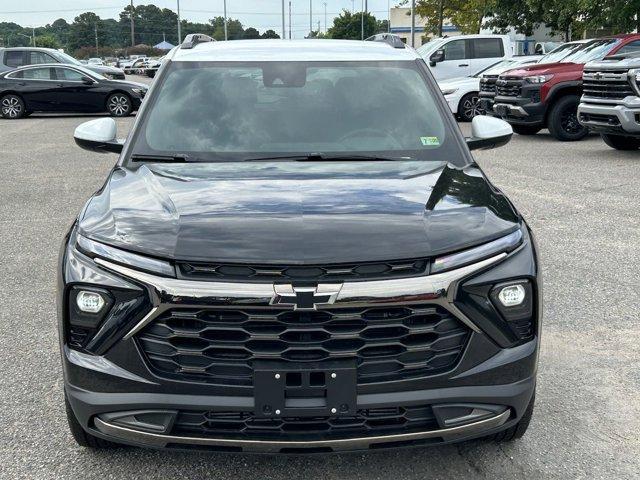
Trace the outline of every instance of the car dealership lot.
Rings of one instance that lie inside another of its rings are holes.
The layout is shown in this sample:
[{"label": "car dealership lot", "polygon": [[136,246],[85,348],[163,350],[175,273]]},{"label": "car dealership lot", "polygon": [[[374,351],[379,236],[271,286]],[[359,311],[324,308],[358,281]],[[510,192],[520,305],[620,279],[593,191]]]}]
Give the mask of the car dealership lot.
[{"label": "car dealership lot", "polygon": [[[55,269],[60,240],[89,195],[100,187],[116,156],[87,153],[73,145],[73,128],[92,117],[35,115],[20,121],[0,120],[0,172],[0,238],[3,249],[0,262],[4,274],[0,300],[0,379],[3,434],[0,443],[0,478],[300,478],[450,478],[554,477],[561,478],[634,478],[640,469],[640,318],[640,213],[640,152],[619,152],[609,149],[596,136],[579,143],[558,143],[546,133],[533,137],[515,137],[506,148],[476,153],[476,157],[495,184],[504,189],[532,225],[540,247],[545,280],[545,313],[536,408],[531,428],[522,440],[504,445],[477,441],[456,446],[360,454],[301,457],[231,456],[205,453],[159,452],[138,449],[92,452],[77,447],[67,430],[62,401],[62,385],[55,319]],[[120,134],[124,136],[133,119],[117,119]]]}]

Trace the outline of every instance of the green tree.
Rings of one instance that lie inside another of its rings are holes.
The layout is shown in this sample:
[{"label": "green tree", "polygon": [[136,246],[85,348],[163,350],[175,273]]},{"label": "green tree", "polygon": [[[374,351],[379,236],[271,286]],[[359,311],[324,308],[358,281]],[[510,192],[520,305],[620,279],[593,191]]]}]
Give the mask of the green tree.
[{"label": "green tree", "polygon": [[267,29],[261,36],[261,38],[266,39],[277,39],[281,38],[274,30],[270,29]]},{"label": "green tree", "polygon": [[61,48],[61,46],[57,39],[51,35],[44,35],[40,36],[36,36],[36,44],[38,47],[47,48],[57,49]]},{"label": "green tree", "polygon": [[640,0],[582,0],[583,15],[586,27],[596,30],[603,29],[609,29],[614,33],[626,33],[634,30],[640,32]]},{"label": "green tree", "polygon": [[442,23],[445,19],[449,19],[462,33],[469,34],[474,34],[479,33],[482,26],[483,18],[494,8],[496,0],[418,0],[416,4],[416,14],[427,20],[427,31],[440,36],[442,35]]},{"label": "green tree", "polygon": [[362,33],[362,26],[364,21],[364,39],[378,33],[378,23],[375,16],[367,12],[363,17],[361,12],[352,13],[345,9],[339,16],[334,18],[333,25],[327,30],[327,37],[335,39],[361,39]]},{"label": "green tree", "polygon": [[260,38],[260,34],[258,30],[252,27],[250,27],[244,30],[244,39],[258,39]]}]

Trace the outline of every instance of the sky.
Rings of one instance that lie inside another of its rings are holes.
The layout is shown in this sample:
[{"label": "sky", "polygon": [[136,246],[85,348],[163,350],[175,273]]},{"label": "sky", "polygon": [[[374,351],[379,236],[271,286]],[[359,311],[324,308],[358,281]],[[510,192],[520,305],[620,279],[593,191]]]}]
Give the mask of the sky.
[{"label": "sky", "polygon": [[[0,0],[0,22],[14,22],[24,26],[42,26],[59,18],[63,18],[70,22],[79,14],[88,11],[93,11],[102,18],[118,18],[119,13],[129,1],[123,0]],[[272,28],[281,34],[282,22],[281,16],[282,0],[227,0],[227,15],[231,18],[239,19],[245,27],[252,26],[261,31]],[[180,0],[181,18],[193,21],[204,22],[213,17],[223,15],[223,0]],[[339,14],[344,9],[361,11],[363,0],[311,0],[312,6],[314,30],[317,30],[318,20],[324,32],[324,2],[327,4],[327,25],[331,26],[333,17]],[[309,31],[309,14],[310,0],[291,0],[292,8],[292,35],[297,38],[303,38]],[[389,4],[393,7],[399,0],[368,0],[368,10],[380,19],[386,19]],[[154,4],[160,8],[170,8],[176,11],[176,0],[134,0],[134,4]],[[285,0],[286,24],[288,30],[288,0]]]}]

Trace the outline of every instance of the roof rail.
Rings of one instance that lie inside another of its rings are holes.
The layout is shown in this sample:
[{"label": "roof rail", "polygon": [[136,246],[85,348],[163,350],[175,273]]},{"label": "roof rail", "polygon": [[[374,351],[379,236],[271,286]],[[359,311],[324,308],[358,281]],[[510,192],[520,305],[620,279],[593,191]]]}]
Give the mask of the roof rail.
[{"label": "roof rail", "polygon": [[398,35],[387,33],[381,33],[369,37],[364,40],[366,41],[383,42],[388,44],[394,48],[402,49],[406,48],[406,45]]},{"label": "roof rail", "polygon": [[183,42],[180,47],[182,49],[192,49],[197,45],[201,43],[212,42],[217,41],[210,36],[203,34],[195,33],[193,34],[188,34],[185,38]]}]

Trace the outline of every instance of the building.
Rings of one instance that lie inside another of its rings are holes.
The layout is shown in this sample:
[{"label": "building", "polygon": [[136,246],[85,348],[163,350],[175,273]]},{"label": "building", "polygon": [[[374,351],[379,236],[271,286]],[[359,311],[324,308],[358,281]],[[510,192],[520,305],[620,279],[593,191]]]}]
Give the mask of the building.
[{"label": "building", "polygon": [[[406,43],[411,45],[411,8],[403,8],[397,7],[390,9],[390,32],[396,34]],[[419,47],[429,38],[434,36],[427,27],[429,22],[421,16],[415,16],[415,48]],[[461,32],[445,18],[443,26],[443,35],[450,36],[459,35]]]}]

